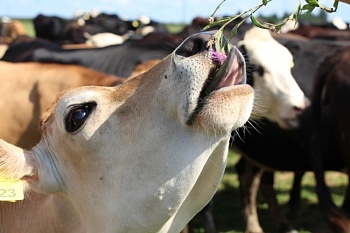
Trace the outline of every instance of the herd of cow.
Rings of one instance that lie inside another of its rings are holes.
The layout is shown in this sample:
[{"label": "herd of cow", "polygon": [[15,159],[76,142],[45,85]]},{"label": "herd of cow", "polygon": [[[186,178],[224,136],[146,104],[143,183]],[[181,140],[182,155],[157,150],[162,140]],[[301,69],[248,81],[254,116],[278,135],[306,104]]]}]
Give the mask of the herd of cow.
[{"label": "herd of cow", "polygon": [[[300,183],[302,175],[307,171],[314,171],[317,183],[316,190],[322,212],[334,232],[350,232],[350,185],[345,192],[343,205],[339,208],[334,204],[324,179],[324,172],[330,170],[343,171],[349,175],[350,163],[350,127],[347,121],[350,117],[350,31],[322,26],[303,26],[284,34],[273,33],[254,27],[247,23],[242,25],[233,41],[245,58],[247,82],[255,90],[254,104],[249,121],[242,127],[235,125],[229,142],[242,152],[242,157],[235,168],[239,177],[242,208],[246,232],[263,232],[258,219],[256,200],[259,187],[269,206],[276,229],[281,232],[296,232],[294,228],[278,205],[273,187],[274,171],[295,171],[295,178],[290,202],[294,211],[300,210]],[[180,33],[172,34],[167,31],[164,25],[145,19],[127,22],[114,15],[101,14],[96,16],[85,15],[73,21],[40,15],[33,20],[36,32],[36,38],[27,37],[24,32],[13,33],[0,62],[1,92],[3,96],[0,106],[1,116],[0,138],[33,154],[43,142],[39,140],[54,129],[44,126],[60,116],[47,117],[45,112],[60,93],[76,87],[94,85],[121,88],[125,93],[121,96],[130,96],[134,87],[147,98],[152,98],[149,104],[136,95],[135,100],[121,100],[120,96],[114,97],[121,107],[118,117],[126,121],[134,127],[140,125],[140,120],[148,124],[148,116],[134,120],[126,118],[148,113],[144,106],[154,109],[152,104],[165,103],[143,88],[164,88],[173,76],[190,85],[195,85],[194,81],[181,80],[182,73],[176,76],[172,72],[187,72],[188,65],[176,56],[195,58],[204,51],[203,44],[208,42],[208,38],[202,36],[190,37],[202,30],[206,23],[205,19],[197,18]],[[147,216],[140,217],[139,223],[125,217],[117,232],[125,232],[143,229],[137,232],[156,232],[179,231],[188,221],[175,214],[160,227]],[[65,123],[68,132],[77,130],[86,124],[85,117],[97,107],[95,102],[86,100],[82,109],[80,104],[74,104],[63,111],[80,110],[75,113],[67,113],[69,117],[82,117],[68,127],[71,122]],[[14,203],[0,202],[0,230],[6,232],[42,232],[38,229],[27,227],[21,230],[20,223],[11,225],[8,217],[11,206],[20,206],[19,202]],[[124,131],[126,139],[116,138],[128,145],[130,140],[143,145],[147,143],[131,138],[142,135],[156,139],[160,136],[146,134],[146,129],[151,131],[149,127],[156,127],[157,121],[142,129]],[[84,227],[76,227],[81,219],[94,217],[70,212],[73,220],[63,228],[55,227],[51,231],[85,232]],[[32,206],[48,201],[52,189],[57,193],[66,187],[45,187],[45,193],[33,197]],[[92,36],[107,34],[122,37],[115,43],[91,43]],[[210,208],[204,208],[206,233],[217,232]],[[195,201],[196,211],[182,205],[177,212],[191,219],[208,201],[199,204]],[[194,111],[186,123],[190,125],[202,117],[200,100],[194,110],[181,105],[185,112]],[[0,175],[7,155],[11,147],[0,142]],[[153,80],[152,87],[144,78],[161,72],[165,83]],[[147,185],[142,184],[139,172],[133,175],[126,172],[125,176],[130,176],[138,180],[132,183],[143,187],[148,192]],[[156,208],[142,205],[138,211],[159,212],[165,215],[170,214]],[[27,174],[23,172],[22,179],[30,182],[38,176],[37,171]],[[177,90],[158,90],[162,97],[170,98]],[[199,190],[195,183],[196,196],[212,197],[209,191]],[[125,107],[122,101],[134,103],[138,99],[144,105],[138,110],[128,103]],[[163,200],[168,189],[166,182],[157,197]],[[169,126],[159,126],[158,130],[174,125],[165,121],[166,116],[159,116],[159,121]],[[186,152],[187,143],[182,140],[174,140],[183,143],[176,150]],[[65,157],[62,162],[68,167],[76,168],[78,162],[74,160],[72,165],[67,164],[69,160]],[[166,142],[167,134],[163,133],[156,145],[164,147],[159,142]],[[125,209],[127,205],[120,205],[118,210],[130,214],[134,213]],[[208,185],[198,184],[205,187],[218,185],[210,183],[218,177],[210,177]],[[199,143],[186,132],[186,138],[193,143]],[[150,147],[141,147],[136,151],[149,152]],[[131,192],[119,193],[114,191],[123,199]],[[150,221],[150,228],[144,228],[142,221]],[[193,198],[180,200],[188,205]],[[85,224],[95,230],[100,224],[93,225]],[[82,205],[75,208],[87,208],[79,201],[72,199]],[[174,136],[181,132],[173,127]],[[99,97],[104,104],[110,105],[104,98]],[[234,63],[240,59],[227,57]],[[127,159],[119,161],[123,164],[131,162]],[[162,110],[167,111],[168,106],[159,106]],[[100,180],[112,181],[101,175]],[[167,164],[167,168],[172,174],[171,164]],[[147,171],[139,165],[132,167]],[[165,169],[154,169],[163,174]],[[122,170],[112,174],[123,175]],[[131,208],[137,208],[138,199]],[[107,119],[104,128],[111,124]],[[224,82],[218,86],[232,85]],[[86,138],[90,134],[83,129]],[[157,182],[165,181],[154,177]],[[237,117],[240,123],[244,117]],[[69,151],[74,151],[69,143]],[[243,98],[245,102],[249,106],[249,101]],[[65,105],[59,101],[57,106]],[[16,173],[22,173],[17,167]],[[169,64],[166,59],[173,59]],[[99,135],[104,138],[102,130]],[[203,64],[201,60],[194,61]],[[249,111],[243,108],[242,112]]]}]

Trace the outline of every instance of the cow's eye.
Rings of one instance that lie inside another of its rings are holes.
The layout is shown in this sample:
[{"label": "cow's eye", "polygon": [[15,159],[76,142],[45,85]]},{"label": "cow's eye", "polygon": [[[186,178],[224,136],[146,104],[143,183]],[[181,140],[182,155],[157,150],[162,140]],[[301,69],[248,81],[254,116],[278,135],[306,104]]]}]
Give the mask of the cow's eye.
[{"label": "cow's eye", "polygon": [[265,72],[263,67],[259,65],[258,64],[255,68],[255,70],[258,74],[261,78],[264,74],[264,72]]},{"label": "cow's eye", "polygon": [[90,103],[85,103],[72,106],[71,107],[68,113],[65,118],[65,127],[67,132],[71,133],[75,132],[82,127],[88,118],[91,113],[95,108],[97,104],[94,102],[88,102]]}]

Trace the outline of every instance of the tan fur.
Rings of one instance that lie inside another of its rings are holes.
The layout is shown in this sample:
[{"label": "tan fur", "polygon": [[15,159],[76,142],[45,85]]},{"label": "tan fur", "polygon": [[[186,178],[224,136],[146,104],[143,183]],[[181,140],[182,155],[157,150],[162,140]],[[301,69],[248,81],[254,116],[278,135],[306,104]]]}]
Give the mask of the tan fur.
[{"label": "tan fur", "polygon": [[2,58],[6,51],[8,47],[8,45],[6,45],[0,44],[0,58]]},{"label": "tan fur", "polygon": [[133,71],[130,76],[131,77],[135,76],[150,69],[151,68],[155,65],[159,63],[161,61],[158,59],[154,59],[152,60],[146,61],[140,64],[136,65]]},{"label": "tan fur", "polygon": [[24,25],[23,24],[23,23],[17,20],[12,20],[12,24],[13,32],[12,37],[13,39],[19,36],[23,35],[27,35],[27,32]]},{"label": "tan fur", "polygon": [[[28,165],[25,161],[25,159],[23,156],[23,150],[20,149],[10,144],[4,143],[4,141],[0,139],[0,172],[1,170],[0,176],[6,178],[12,178],[19,179],[28,174],[34,175],[34,172],[33,167],[29,166]],[[16,156],[12,156],[15,152]]]},{"label": "tan fur", "polygon": [[[76,233],[99,232],[110,233],[139,232],[179,232],[198,211],[204,207],[213,196],[225,169],[230,135],[233,130],[244,125],[248,119],[252,109],[254,96],[252,88],[247,85],[235,85],[243,77],[242,67],[235,71],[232,67],[238,67],[243,58],[235,47],[229,55],[235,56],[227,71],[231,72],[209,95],[204,97],[205,103],[198,105],[202,97],[201,91],[211,75],[214,64],[207,49],[188,57],[184,57],[174,52],[148,71],[129,79],[121,85],[113,87],[92,86],[78,87],[65,92],[43,116],[42,125],[43,136],[38,144],[27,152],[4,142],[0,144],[0,156],[3,160],[0,170],[12,178],[21,178],[34,194],[16,204],[0,202],[0,231],[15,232],[72,232]],[[207,34],[190,38],[208,39],[212,37]],[[34,89],[41,90],[38,80]]]},{"label": "tan fur", "polygon": [[19,36],[25,35],[27,34],[26,30],[24,26],[20,21],[16,20],[11,20],[11,21],[7,23],[3,23],[3,28],[2,33],[6,33],[1,35],[0,36],[0,42],[5,43],[10,43]]}]

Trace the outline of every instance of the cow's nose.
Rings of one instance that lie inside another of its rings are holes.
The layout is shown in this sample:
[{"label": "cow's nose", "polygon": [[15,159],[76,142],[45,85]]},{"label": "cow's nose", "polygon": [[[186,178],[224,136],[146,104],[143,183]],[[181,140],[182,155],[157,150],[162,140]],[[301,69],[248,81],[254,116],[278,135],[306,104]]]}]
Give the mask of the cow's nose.
[{"label": "cow's nose", "polygon": [[292,110],[294,111],[296,115],[300,115],[303,111],[305,109],[298,106],[292,106]]},{"label": "cow's nose", "polygon": [[310,106],[310,102],[308,98],[305,97],[302,105],[296,106],[297,105],[292,106],[293,111],[297,114],[295,115],[299,115],[302,114],[304,110]]},{"label": "cow's nose", "polygon": [[[178,48],[175,52],[178,55],[185,57],[189,57],[198,53],[201,53],[209,50],[208,42],[216,31],[206,31],[208,32],[203,32],[196,34],[193,35],[185,40]],[[226,39],[224,38],[222,43],[226,43]]]}]

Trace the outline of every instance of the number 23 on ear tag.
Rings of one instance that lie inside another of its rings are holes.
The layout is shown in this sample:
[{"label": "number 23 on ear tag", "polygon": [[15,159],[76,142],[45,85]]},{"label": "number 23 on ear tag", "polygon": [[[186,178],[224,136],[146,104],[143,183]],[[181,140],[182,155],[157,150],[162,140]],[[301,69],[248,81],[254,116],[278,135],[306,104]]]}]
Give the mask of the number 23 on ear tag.
[{"label": "number 23 on ear tag", "polygon": [[6,179],[2,177],[0,177],[0,201],[9,201],[13,202],[18,200],[22,200],[24,199],[23,186],[23,182],[20,180],[10,179]]}]

